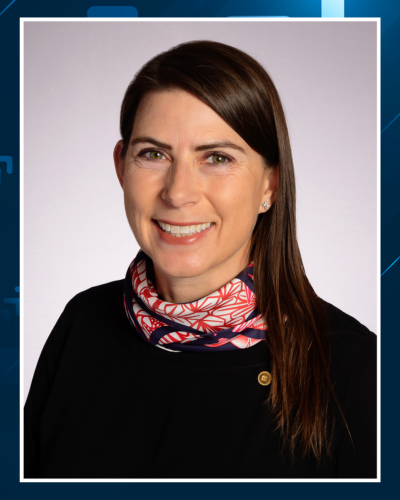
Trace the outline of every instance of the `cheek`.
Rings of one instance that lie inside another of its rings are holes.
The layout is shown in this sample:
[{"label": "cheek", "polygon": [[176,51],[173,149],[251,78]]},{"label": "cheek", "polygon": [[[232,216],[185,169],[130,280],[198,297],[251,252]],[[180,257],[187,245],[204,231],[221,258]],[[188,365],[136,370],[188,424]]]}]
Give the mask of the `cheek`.
[{"label": "cheek", "polygon": [[260,196],[256,187],[256,183],[250,179],[239,177],[240,178],[228,179],[219,185],[216,182],[213,187],[213,197],[215,205],[219,207],[223,225],[235,226],[235,232],[252,230],[257,219],[258,213],[258,199]]},{"label": "cheek", "polygon": [[137,238],[143,230],[141,227],[143,224],[144,216],[149,212],[150,206],[150,198],[146,190],[138,178],[138,182],[137,183],[134,175],[129,177],[131,178],[125,179],[124,188],[124,199],[125,209],[129,223],[136,237]]},{"label": "cheek", "polygon": [[125,178],[124,187],[124,192],[125,208],[130,217],[134,217],[136,219],[145,218],[143,217],[149,218],[154,208],[159,190],[157,179],[149,172],[135,168],[130,169]]}]

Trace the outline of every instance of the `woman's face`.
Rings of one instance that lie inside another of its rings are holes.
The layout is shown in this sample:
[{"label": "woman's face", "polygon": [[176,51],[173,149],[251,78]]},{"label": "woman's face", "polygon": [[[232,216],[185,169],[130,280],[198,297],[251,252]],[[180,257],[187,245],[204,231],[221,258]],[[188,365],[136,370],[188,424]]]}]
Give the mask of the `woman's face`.
[{"label": "woman's face", "polygon": [[155,271],[171,278],[200,278],[209,279],[211,283],[221,281],[221,285],[233,278],[248,264],[248,255],[251,235],[259,213],[266,212],[262,205],[266,200],[269,205],[273,191],[273,172],[265,168],[262,158],[212,109],[196,97],[184,91],[176,90],[149,94],[143,98],[138,108],[130,141],[125,159],[120,159],[121,141],[116,146],[114,155],[118,177],[123,188],[127,218],[136,239],[143,251],[152,259]]}]

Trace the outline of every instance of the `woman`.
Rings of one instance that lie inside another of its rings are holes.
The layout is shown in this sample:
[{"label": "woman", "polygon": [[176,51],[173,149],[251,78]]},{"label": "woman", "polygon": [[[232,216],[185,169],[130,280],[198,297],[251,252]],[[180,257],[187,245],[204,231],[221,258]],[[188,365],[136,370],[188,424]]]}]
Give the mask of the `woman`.
[{"label": "woman", "polygon": [[49,338],[39,360],[25,408],[25,477],[65,478],[376,478],[376,337],[358,321],[317,297],[306,277],[296,239],[294,172],[287,128],[279,96],[268,74],[254,59],[235,48],[215,42],[199,41],[183,44],[155,57],[141,69],[127,89],[121,108],[121,137],[114,150],[115,169],[123,190],[128,221],[141,250],[129,266],[125,279],[86,290],[70,300]]}]

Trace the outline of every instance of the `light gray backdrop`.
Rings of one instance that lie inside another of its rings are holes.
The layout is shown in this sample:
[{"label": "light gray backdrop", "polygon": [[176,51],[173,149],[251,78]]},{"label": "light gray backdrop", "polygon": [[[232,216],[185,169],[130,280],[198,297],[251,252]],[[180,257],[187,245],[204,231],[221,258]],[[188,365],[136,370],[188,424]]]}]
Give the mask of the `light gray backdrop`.
[{"label": "light gray backdrop", "polygon": [[181,42],[198,39],[209,39],[229,44],[244,50],[263,64],[276,84],[286,111],[292,143],[298,191],[298,229],[300,246],[307,274],[317,294],[358,319],[373,331],[377,330],[377,57],[376,22],[283,22],[269,21],[164,22],[24,22],[24,219],[24,332],[24,396],[28,392],[36,363],[44,343],[67,302],[77,293],[92,286],[122,278],[138,249],[125,217],[122,192],[114,172],[112,153],[119,136],[118,128],[119,108],[126,88],[136,71],[153,56]]}]

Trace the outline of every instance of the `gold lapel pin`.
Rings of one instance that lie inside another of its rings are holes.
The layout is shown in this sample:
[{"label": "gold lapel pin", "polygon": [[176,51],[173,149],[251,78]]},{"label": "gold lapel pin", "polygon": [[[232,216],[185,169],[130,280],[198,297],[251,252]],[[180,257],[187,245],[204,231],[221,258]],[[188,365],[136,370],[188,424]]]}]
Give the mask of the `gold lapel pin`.
[{"label": "gold lapel pin", "polygon": [[266,386],[270,384],[272,379],[271,374],[267,371],[262,371],[258,376],[258,381],[261,385]]}]

